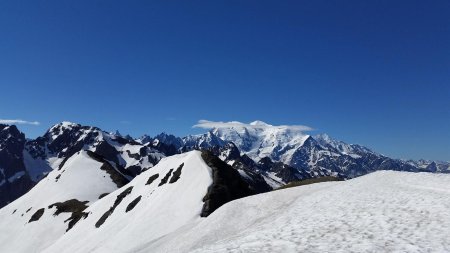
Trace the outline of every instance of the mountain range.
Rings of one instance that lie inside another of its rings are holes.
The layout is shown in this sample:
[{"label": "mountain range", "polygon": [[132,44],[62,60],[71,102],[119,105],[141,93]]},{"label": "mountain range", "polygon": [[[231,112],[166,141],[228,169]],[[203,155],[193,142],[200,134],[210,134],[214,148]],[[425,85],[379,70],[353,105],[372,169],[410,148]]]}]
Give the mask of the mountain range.
[{"label": "mountain range", "polygon": [[230,126],[215,127],[203,134],[180,137],[164,133],[151,137],[147,135],[137,138],[121,135],[118,131],[110,133],[93,126],[84,126],[75,123],[65,122],[54,125],[42,136],[30,140],[13,125],[0,125],[0,207],[12,202],[29,190],[52,171],[61,169],[67,160],[80,151],[90,151],[116,175],[117,180],[122,182],[119,187],[155,165],[164,157],[182,153],[192,150],[208,150],[238,171],[244,180],[257,192],[266,192],[291,182],[309,178],[330,176],[347,179],[356,177],[380,170],[394,170],[401,171],[450,173],[450,163],[424,160],[415,161],[411,160],[406,161],[387,157],[360,145],[346,143],[332,138],[325,134],[312,136],[303,133],[302,129],[286,126],[273,126],[260,121],[256,121],[249,124],[236,123]]}]

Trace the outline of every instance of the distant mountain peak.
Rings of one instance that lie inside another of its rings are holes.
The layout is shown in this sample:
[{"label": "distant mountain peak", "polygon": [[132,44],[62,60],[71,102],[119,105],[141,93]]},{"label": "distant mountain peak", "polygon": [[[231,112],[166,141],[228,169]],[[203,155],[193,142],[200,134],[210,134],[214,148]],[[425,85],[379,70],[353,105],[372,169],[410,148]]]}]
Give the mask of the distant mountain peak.
[{"label": "distant mountain peak", "polygon": [[67,121],[63,121],[57,124],[55,124],[57,125],[55,126],[68,128],[73,127],[77,127],[81,126],[80,124],[72,122]]},{"label": "distant mountain peak", "polygon": [[226,122],[218,121],[200,120],[197,124],[192,126],[197,128],[212,129],[218,130],[225,129],[280,129],[284,129],[292,131],[299,131],[304,132],[313,130],[312,128],[307,126],[301,125],[272,125],[267,123],[260,120],[256,120],[250,123],[244,123],[237,121],[232,121]]}]

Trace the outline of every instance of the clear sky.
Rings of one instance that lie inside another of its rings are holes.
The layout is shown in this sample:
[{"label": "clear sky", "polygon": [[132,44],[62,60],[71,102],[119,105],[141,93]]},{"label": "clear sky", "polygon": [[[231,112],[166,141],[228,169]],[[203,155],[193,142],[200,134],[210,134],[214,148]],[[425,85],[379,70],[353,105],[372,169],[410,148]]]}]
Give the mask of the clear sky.
[{"label": "clear sky", "polygon": [[67,1],[55,0],[35,1],[0,1],[0,119],[18,119],[41,122],[39,125],[19,125],[29,138],[41,135],[52,125],[63,120],[98,126],[106,130],[116,130],[136,136],[146,133],[152,135],[164,131],[180,135],[203,131],[191,127],[200,119],[223,121],[235,120],[245,122],[261,120],[271,124],[285,124],[306,125],[316,129],[312,134],[325,132],[346,142],[363,144],[381,153],[398,158],[418,158],[450,160],[450,0],[420,1],[260,1],[94,1]]}]

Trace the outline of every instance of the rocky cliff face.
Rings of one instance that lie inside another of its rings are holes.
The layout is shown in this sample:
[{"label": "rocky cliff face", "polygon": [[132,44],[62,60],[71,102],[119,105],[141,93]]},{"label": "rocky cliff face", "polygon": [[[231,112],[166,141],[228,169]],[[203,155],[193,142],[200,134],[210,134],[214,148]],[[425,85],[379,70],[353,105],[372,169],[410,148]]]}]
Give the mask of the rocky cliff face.
[{"label": "rocky cliff face", "polygon": [[25,167],[23,155],[23,151],[26,143],[25,135],[18,130],[16,126],[0,125],[0,208],[19,197],[28,191],[34,184],[29,175]]}]

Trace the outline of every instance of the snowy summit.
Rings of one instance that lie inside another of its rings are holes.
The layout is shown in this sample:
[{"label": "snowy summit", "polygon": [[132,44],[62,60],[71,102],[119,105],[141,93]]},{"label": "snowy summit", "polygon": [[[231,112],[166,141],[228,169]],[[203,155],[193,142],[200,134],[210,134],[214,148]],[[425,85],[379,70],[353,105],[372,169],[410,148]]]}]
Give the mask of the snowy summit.
[{"label": "snowy summit", "polygon": [[313,130],[309,127],[300,125],[286,125],[274,126],[258,120],[247,124],[235,121],[227,122],[216,122],[204,120],[200,120],[194,127],[209,129],[217,136],[222,139],[233,142],[240,150],[252,158],[258,160],[261,158],[268,157],[285,162],[292,160],[292,152],[289,152],[302,146],[309,136],[303,132]]}]

